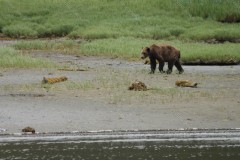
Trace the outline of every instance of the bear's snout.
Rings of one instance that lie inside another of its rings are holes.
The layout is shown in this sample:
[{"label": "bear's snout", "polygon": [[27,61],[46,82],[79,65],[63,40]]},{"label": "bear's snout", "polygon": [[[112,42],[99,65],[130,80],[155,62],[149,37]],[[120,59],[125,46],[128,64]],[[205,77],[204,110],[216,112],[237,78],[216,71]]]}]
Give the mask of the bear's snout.
[{"label": "bear's snout", "polygon": [[145,59],[146,57],[143,53],[141,56],[141,59]]}]

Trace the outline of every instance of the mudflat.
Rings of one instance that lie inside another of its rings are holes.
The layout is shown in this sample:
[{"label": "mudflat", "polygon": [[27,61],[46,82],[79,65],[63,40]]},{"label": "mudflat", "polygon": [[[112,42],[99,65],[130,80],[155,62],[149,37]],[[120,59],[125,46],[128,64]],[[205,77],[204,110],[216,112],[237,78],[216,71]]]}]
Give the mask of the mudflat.
[{"label": "mudflat", "polygon": [[[65,55],[58,53],[34,52],[30,54],[51,60],[64,67],[61,69],[57,68],[45,69],[0,69],[0,134],[21,132],[21,129],[28,126],[35,128],[36,132],[60,132],[108,130],[134,130],[193,128],[240,128],[240,66],[183,66],[185,72],[182,74],[178,74],[176,69],[169,75],[158,72],[154,74],[148,74],[151,66],[142,64],[144,62],[132,62],[116,59],[111,59],[103,57],[80,57]],[[69,80],[53,84],[42,84],[43,77],[58,77],[61,76],[66,76]],[[127,88],[136,80],[143,82],[149,89],[145,91],[131,91]],[[190,80],[198,83],[197,88],[176,87],[174,83],[178,80]]]}]

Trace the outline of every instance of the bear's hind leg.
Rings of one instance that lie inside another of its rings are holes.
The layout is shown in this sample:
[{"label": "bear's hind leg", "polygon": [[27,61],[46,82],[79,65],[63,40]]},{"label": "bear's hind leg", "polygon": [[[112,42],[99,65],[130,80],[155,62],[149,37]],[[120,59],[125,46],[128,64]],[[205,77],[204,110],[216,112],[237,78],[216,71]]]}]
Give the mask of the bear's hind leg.
[{"label": "bear's hind leg", "polygon": [[183,73],[184,71],[178,59],[175,63],[175,65],[179,72],[179,74]]}]

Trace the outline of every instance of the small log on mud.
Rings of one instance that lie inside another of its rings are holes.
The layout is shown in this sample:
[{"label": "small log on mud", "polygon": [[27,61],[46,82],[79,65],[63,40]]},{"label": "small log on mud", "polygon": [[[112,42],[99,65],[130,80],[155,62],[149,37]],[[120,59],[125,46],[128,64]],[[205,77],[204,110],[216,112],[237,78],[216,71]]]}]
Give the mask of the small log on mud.
[{"label": "small log on mud", "polygon": [[177,80],[175,84],[176,86],[181,87],[189,87],[196,88],[198,84],[198,83],[188,80]]},{"label": "small log on mud", "polygon": [[49,78],[43,77],[42,83],[50,83],[51,84],[61,82],[66,81],[68,78],[64,76],[60,76],[62,77]]},{"label": "small log on mud", "polygon": [[72,68],[61,68],[57,70],[64,71],[87,71],[87,69],[81,68],[74,69]]},{"label": "small log on mud", "polygon": [[24,128],[23,127],[22,132],[32,132],[34,134],[35,133],[35,129],[31,127],[30,128],[29,126]]},{"label": "small log on mud", "polygon": [[10,96],[15,97],[43,97],[46,95],[42,94],[28,93],[15,93],[13,94],[9,94]]},{"label": "small log on mud", "polygon": [[136,81],[132,83],[131,86],[130,85],[128,89],[130,90],[139,91],[146,91],[147,90],[147,86],[142,82],[140,81]]},{"label": "small log on mud", "polygon": [[219,66],[228,65],[236,65],[240,64],[240,61],[231,59],[223,61],[219,60],[221,61],[208,60],[210,61],[205,61],[198,59],[200,60],[190,61],[183,61],[182,64],[185,65],[221,65]]}]

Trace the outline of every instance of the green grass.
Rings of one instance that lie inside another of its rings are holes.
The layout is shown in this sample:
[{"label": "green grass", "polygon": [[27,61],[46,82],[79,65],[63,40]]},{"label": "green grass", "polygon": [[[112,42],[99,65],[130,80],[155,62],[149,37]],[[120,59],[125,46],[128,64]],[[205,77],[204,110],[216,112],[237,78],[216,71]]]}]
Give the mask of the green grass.
[{"label": "green grass", "polygon": [[179,42],[181,43],[176,43],[175,47],[176,45],[179,49],[180,48],[182,55],[182,60],[186,62],[191,61],[201,60],[205,62],[211,61],[224,62],[228,62],[232,60],[236,60],[236,61],[240,62],[240,53],[239,55],[240,45],[238,44],[233,44],[229,43],[210,45],[212,44],[200,43],[183,43]]},{"label": "green grass", "polygon": [[40,68],[49,67],[53,67],[54,65],[49,62],[48,62],[45,60],[44,60],[33,58],[29,56],[21,54],[21,52],[15,50],[15,49],[8,47],[0,47],[0,68]]},{"label": "green grass", "polygon": [[222,44],[211,44],[202,43],[207,41],[224,42],[235,42],[240,40],[240,23],[223,23],[220,21],[233,18],[240,21],[240,1],[238,0],[151,0],[123,0],[119,1],[115,0],[40,0],[23,0],[19,1],[15,0],[0,0],[0,33],[8,37],[23,38],[59,37],[63,36],[72,39],[79,38],[83,40],[80,44],[73,40],[53,41],[44,40],[28,41],[21,41],[14,45],[14,48],[21,50],[55,50],[67,53],[72,53],[80,55],[92,55],[118,57],[129,59],[138,59],[141,48],[154,43],[158,44],[163,43],[172,44],[181,50],[183,61],[198,60],[211,60],[224,61],[232,59],[239,61],[240,50],[237,44],[226,43]]},{"label": "green grass", "polygon": [[240,20],[240,11],[239,13],[240,5],[240,1],[236,0],[178,0],[178,4],[182,6],[180,7],[183,8],[187,9],[189,13],[193,16],[197,16],[202,17],[206,19],[207,18],[213,19],[218,21],[222,21],[230,16],[235,17],[236,17],[236,19]]},{"label": "green grass", "polygon": [[57,40],[26,40],[16,41],[18,42],[12,45],[15,49],[22,50],[54,50],[68,48],[73,48],[79,45],[78,44],[76,41],[72,40],[59,40],[55,39]]},{"label": "green grass", "polygon": [[[25,37],[34,38],[43,37],[68,36],[72,38],[97,39],[110,38],[115,38],[123,36],[129,37],[159,39],[168,38],[205,40],[210,32],[211,36],[209,38],[219,37],[224,38],[240,38],[240,24],[229,24],[217,22],[228,16],[233,16],[240,19],[240,0],[230,0],[226,1],[220,0],[153,0],[150,1],[146,0],[124,0],[120,1],[114,0],[79,0],[45,0],[41,1],[35,0],[23,0],[19,1],[15,0],[0,0],[0,32],[11,37]],[[215,32],[215,29],[220,30]]]},{"label": "green grass", "polygon": [[212,61],[225,62],[231,60],[235,60],[240,62],[240,55],[239,53],[240,49],[240,45],[235,43],[228,43],[212,44],[196,42],[190,42],[175,40],[168,41],[164,40],[156,40],[146,39],[127,37],[121,37],[117,38],[98,39],[90,41],[86,41],[79,44],[73,40],[51,41],[45,40],[23,41],[18,41],[13,47],[20,50],[45,50],[58,51],[64,53],[79,55],[96,56],[106,56],[114,58],[119,58],[131,60],[140,60],[140,55],[142,47],[149,46],[152,44],[169,44],[174,46],[181,51],[181,60],[186,62],[199,60],[206,61]]},{"label": "green grass", "polygon": [[35,41],[30,40],[28,41],[19,41],[16,43],[12,45],[15,49],[22,50],[43,50],[54,48],[55,44],[51,42],[49,44],[47,41],[39,40],[33,40]]},{"label": "green grass", "polygon": [[140,58],[141,48],[153,44],[153,43],[158,44],[170,44],[177,47],[181,52],[181,59],[184,61],[192,61],[199,60],[207,61],[211,60],[216,61],[222,61],[235,60],[240,61],[240,45],[238,44],[227,43],[221,44],[217,44],[213,45],[205,43],[188,42],[176,41],[178,40],[170,41],[166,41],[143,39],[139,39],[122,37],[117,39],[107,39],[95,40],[89,43],[83,43],[80,49],[82,53],[93,55],[108,55],[113,57],[117,57],[129,59],[135,59],[135,60]]}]

